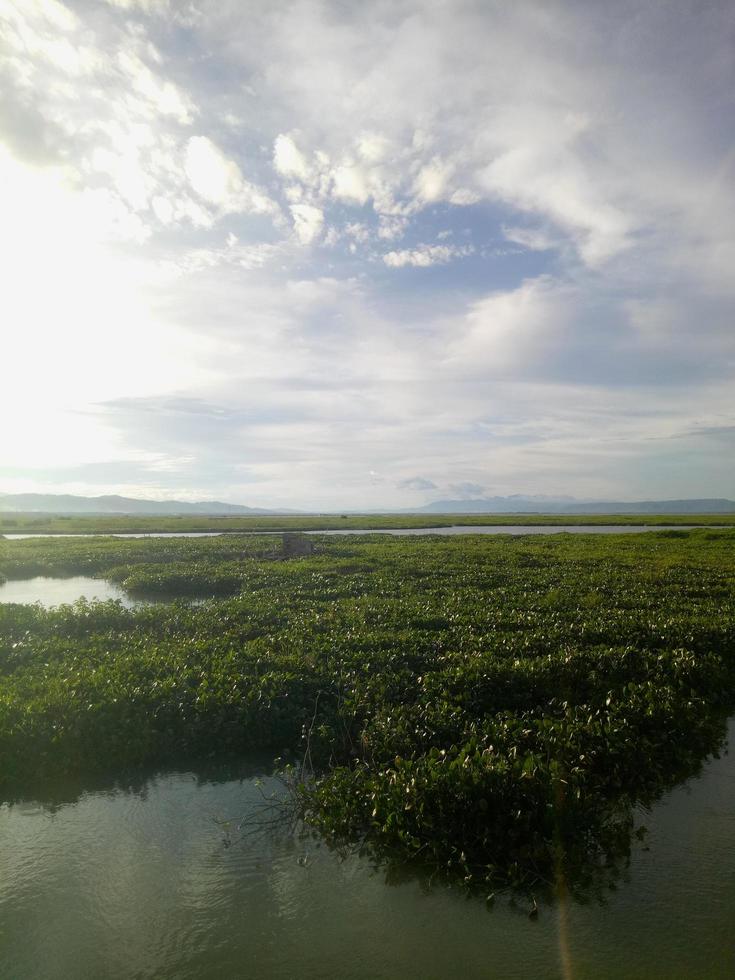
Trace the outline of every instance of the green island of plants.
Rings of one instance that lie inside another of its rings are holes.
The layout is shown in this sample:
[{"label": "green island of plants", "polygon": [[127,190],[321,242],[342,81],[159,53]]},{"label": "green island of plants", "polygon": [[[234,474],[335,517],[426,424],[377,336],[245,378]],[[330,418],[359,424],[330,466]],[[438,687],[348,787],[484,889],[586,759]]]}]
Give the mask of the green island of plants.
[{"label": "green island of plants", "polygon": [[479,537],[316,537],[313,556],[285,558],[278,537],[248,535],[201,539],[47,539],[0,541],[0,578],[88,574],[115,580],[133,595],[200,597],[208,601],[124,608],[120,603],[77,603],[56,608],[0,604],[0,789],[4,800],[38,788],[57,774],[117,775],[147,766],[180,765],[268,750],[281,758],[300,815],[333,842],[361,845],[382,861],[418,866],[483,889],[512,885],[530,889],[563,875],[573,888],[625,856],[635,828],[635,810],[690,773],[722,742],[725,718],[735,702],[735,531],[660,530],[639,535]]},{"label": "green island of plants", "polygon": [[229,516],[73,515],[63,515],[32,513],[0,513],[0,534],[102,534],[125,533],[240,533],[277,532],[293,530],[311,531],[428,528],[455,526],[655,526],[660,525],[735,526],[735,513],[663,515],[643,514],[572,515],[564,514],[431,514],[427,515],[397,514],[309,514]]}]

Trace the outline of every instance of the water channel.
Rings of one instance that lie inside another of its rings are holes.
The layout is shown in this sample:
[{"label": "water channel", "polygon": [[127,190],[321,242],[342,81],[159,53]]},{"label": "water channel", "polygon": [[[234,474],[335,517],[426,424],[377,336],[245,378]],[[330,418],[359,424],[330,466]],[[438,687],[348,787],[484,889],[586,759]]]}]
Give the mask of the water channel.
[{"label": "water channel", "polygon": [[[698,778],[666,795],[644,818],[651,834],[646,845],[637,845],[624,879],[604,902],[543,905],[536,921],[499,899],[490,912],[481,899],[469,899],[440,885],[429,889],[416,880],[391,880],[357,855],[343,860],[313,839],[263,832],[240,840],[237,824],[254,811],[261,794],[255,779],[259,767],[228,773],[169,772],[149,778],[136,787],[119,786],[84,791],[59,784],[41,802],[30,800],[0,807],[0,976],[21,980],[69,980],[73,978],[155,978],[159,980],[234,978],[313,978],[443,980],[450,978],[594,978],[598,980],[733,978],[735,972],[735,757],[708,760]],[[735,723],[730,724],[730,741],[735,743]]]},{"label": "water channel", "polygon": [[[639,533],[670,530],[726,529],[734,525],[660,525],[454,525],[439,527],[307,530],[302,532],[292,529],[297,533],[313,535],[354,535],[385,534],[395,536],[456,535],[470,534],[491,535],[505,534],[516,535],[545,535],[563,533],[588,534],[606,534]],[[264,530],[260,531],[162,532],[88,533],[64,533],[60,534],[36,533],[7,533],[3,535],[6,540],[16,540],[55,537],[63,538],[92,537],[137,538],[192,538],[228,535],[281,535],[283,531]]]}]

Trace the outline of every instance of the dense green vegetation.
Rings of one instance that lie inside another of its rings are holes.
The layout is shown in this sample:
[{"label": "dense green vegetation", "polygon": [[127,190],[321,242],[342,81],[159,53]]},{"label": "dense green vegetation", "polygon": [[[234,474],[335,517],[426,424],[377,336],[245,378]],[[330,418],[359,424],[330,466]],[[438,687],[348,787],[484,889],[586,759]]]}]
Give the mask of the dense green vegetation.
[{"label": "dense green vegetation", "polygon": [[722,525],[735,526],[735,514],[631,515],[559,515],[522,514],[378,515],[297,515],[230,517],[184,516],[71,516],[32,514],[0,513],[0,534],[27,533],[88,533],[92,534],[125,533],[237,531],[246,532],[293,530],[354,530],[481,525],[543,525],[552,526],[575,525],[585,526],[624,525],[632,526],[685,524],[699,526]]},{"label": "dense green vegetation", "polygon": [[284,560],[278,537],[233,535],[206,539],[44,539],[0,542],[0,576],[89,573],[113,579],[134,593],[217,596],[201,605],[176,604],[127,610],[115,602],[55,608],[0,605],[0,785],[6,798],[58,772],[90,774],[271,749],[289,763],[302,813],[332,840],[359,842],[386,859],[415,860],[472,884],[532,883],[554,877],[562,863],[570,880],[626,850],[633,829],[632,806],[690,772],[722,737],[722,720],[735,699],[735,531],[661,530],[640,535],[417,538],[318,538],[316,555]]}]

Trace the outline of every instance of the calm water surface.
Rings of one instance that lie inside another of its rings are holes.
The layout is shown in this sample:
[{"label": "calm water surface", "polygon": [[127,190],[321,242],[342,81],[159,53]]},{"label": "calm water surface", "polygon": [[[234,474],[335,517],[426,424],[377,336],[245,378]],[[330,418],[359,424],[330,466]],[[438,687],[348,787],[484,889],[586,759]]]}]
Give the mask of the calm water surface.
[{"label": "calm water surface", "polygon": [[226,533],[240,533],[238,532],[218,532],[151,532],[121,533],[106,533],[102,532],[92,533],[57,533],[53,534],[43,533],[6,533],[0,536],[10,540],[16,540],[34,538],[45,538],[49,537],[58,538],[95,537],[136,538],[161,537],[204,537],[219,536]]},{"label": "calm water surface", "polygon": [[[537,534],[544,535],[562,533],[597,534],[637,533],[666,530],[723,529],[733,525],[523,525],[453,525],[442,527],[421,527],[417,528],[308,530],[300,533],[316,535],[351,535],[384,534],[396,536],[481,534],[509,534],[514,535]],[[282,531],[217,531],[211,532],[161,532],[94,534],[87,533],[53,534],[4,534],[5,538],[11,540],[52,537],[107,537],[128,538],[207,537],[231,534],[262,535],[282,535]]]},{"label": "calm water surface", "polygon": [[118,600],[129,609],[143,604],[139,601],[128,596],[122,588],[111,582],[86,576],[75,576],[63,578],[39,576],[24,580],[10,580],[0,584],[0,603],[32,603],[39,602],[46,608],[66,603],[72,603],[80,598],[102,601],[112,599]]},{"label": "calm water surface", "polygon": [[111,582],[87,576],[55,577],[38,576],[30,579],[22,580],[9,580],[0,584],[0,603],[21,603],[26,604],[39,603],[46,608],[74,602],[81,598],[93,601],[118,600],[127,608],[132,609],[147,605],[167,604],[176,600],[183,601],[191,605],[198,605],[206,601],[205,597],[166,595],[158,595],[154,597],[138,598],[131,597],[119,586]]},{"label": "calm water surface", "polygon": [[[728,755],[707,763],[701,776],[669,794],[647,816],[650,850],[636,849],[627,877],[605,904],[543,906],[537,922],[501,903],[488,913],[483,904],[439,887],[426,893],[415,880],[391,885],[362,858],[342,860],[313,841],[263,835],[237,841],[236,821],[253,811],[260,794],[251,775],[216,782],[178,771],[152,778],[140,789],[85,792],[73,802],[40,805],[32,800],[0,807],[0,976],[21,980],[74,980],[78,978],[152,978],[159,980],[234,978],[337,978],[341,980],[479,978],[593,978],[603,980],[735,978],[735,765]],[[232,819],[229,832],[215,821]]]},{"label": "calm water surface", "polygon": [[[373,529],[369,530],[341,529],[303,532],[310,534],[338,535],[383,534],[398,536],[431,535],[498,534],[521,535],[545,535],[562,533],[591,534],[608,534],[637,533],[666,530],[687,530],[700,529],[702,525],[610,525],[606,526],[580,525],[454,525],[445,527],[392,529]],[[709,525],[708,528],[728,527],[726,525]]]}]

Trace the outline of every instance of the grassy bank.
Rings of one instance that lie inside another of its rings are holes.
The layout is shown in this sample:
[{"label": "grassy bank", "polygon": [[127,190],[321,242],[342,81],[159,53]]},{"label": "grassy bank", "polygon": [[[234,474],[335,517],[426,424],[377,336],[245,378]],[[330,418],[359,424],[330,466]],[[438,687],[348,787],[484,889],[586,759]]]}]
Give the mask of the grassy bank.
[{"label": "grassy bank", "polygon": [[481,514],[421,515],[301,515],[230,517],[152,516],[68,516],[33,514],[0,514],[0,534],[27,533],[49,534],[80,533],[96,534],[169,532],[188,533],[218,531],[245,532],[303,530],[359,530],[426,527],[528,525],[561,526],[565,525],[588,526],[622,525],[631,526],[675,525],[680,524],[700,526],[723,525],[735,526],[735,514],[631,515],[561,515],[515,514],[485,515]]},{"label": "grassy bank", "polygon": [[167,540],[51,539],[0,543],[0,575],[93,574],[113,579],[137,595],[164,593],[217,597],[204,604],[126,610],[114,603],[44,609],[0,605],[0,785],[6,798],[53,773],[118,772],[134,766],[172,764],[269,748],[292,762],[301,809],[331,840],[361,842],[385,859],[414,860],[470,883],[532,883],[553,876],[562,856],[570,876],[626,849],[633,828],[632,807],[690,771],[721,739],[723,717],[735,694],[735,531],[671,530],[631,536],[400,538],[319,538],[313,557],[283,560],[277,539],[265,536]]}]

